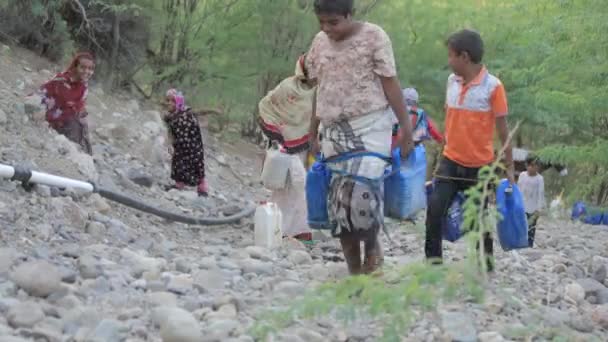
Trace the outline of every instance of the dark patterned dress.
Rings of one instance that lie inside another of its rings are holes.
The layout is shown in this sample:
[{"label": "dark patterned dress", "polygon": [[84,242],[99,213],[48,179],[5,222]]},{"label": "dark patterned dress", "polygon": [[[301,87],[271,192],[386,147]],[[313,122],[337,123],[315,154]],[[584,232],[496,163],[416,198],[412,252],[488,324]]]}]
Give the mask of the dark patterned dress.
[{"label": "dark patterned dress", "polygon": [[172,162],[171,178],[177,182],[181,182],[187,185],[194,186],[198,185],[205,178],[204,153],[204,147],[199,123],[197,118],[190,108],[187,108],[180,112],[169,114],[165,119],[168,125],[170,132],[174,138],[173,145],[174,152]]}]

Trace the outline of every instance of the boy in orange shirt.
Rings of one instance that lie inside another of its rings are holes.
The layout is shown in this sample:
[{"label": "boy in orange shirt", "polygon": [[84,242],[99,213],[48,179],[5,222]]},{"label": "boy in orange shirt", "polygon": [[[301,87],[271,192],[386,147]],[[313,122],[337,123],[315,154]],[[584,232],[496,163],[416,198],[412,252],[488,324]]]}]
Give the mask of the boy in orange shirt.
[{"label": "boy in orange shirt", "polygon": [[[496,129],[503,146],[507,144],[509,131],[506,117],[508,113],[507,101],[504,87],[498,78],[490,74],[481,62],[484,51],[482,38],[477,32],[470,30],[462,30],[451,35],[447,41],[448,53],[448,62],[454,73],[448,77],[446,100],[445,148],[435,176],[435,186],[427,210],[425,251],[426,257],[434,263],[442,263],[442,220],[457,193],[476,185],[479,169],[490,164],[495,160],[493,145],[494,133]],[[483,239],[484,251],[488,257],[487,262],[489,272],[493,270],[493,241],[490,233],[485,233]],[[512,153],[511,145],[506,147],[505,160],[507,164],[507,176],[510,182],[514,184]]]}]

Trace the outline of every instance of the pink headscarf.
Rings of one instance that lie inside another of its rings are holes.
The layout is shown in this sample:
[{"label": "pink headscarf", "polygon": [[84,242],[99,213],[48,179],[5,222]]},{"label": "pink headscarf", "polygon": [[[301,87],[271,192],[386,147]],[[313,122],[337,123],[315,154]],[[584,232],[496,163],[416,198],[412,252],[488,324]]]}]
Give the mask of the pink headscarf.
[{"label": "pink headscarf", "polygon": [[180,112],[184,110],[185,110],[186,106],[185,103],[185,99],[182,93],[179,91],[175,89],[169,89],[166,94],[166,96],[172,98],[175,104],[176,108],[176,112]]}]

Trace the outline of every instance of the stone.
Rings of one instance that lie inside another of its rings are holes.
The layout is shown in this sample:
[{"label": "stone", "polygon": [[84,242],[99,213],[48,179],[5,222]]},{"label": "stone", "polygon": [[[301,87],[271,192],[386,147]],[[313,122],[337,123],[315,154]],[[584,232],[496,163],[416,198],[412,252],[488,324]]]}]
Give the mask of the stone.
[{"label": "stone", "polygon": [[579,284],[577,283],[571,283],[565,287],[565,298],[575,303],[579,303],[582,302],[585,298],[585,291],[583,287]]},{"label": "stone", "polygon": [[309,342],[321,342],[326,341],[326,337],[323,336],[317,332],[310,329],[300,328],[296,330],[296,334],[303,340]]},{"label": "stone", "polygon": [[467,341],[476,342],[477,340],[477,332],[473,324],[471,317],[466,312],[459,312],[444,311],[440,312],[441,318],[442,329],[451,340],[463,342],[469,342]]},{"label": "stone", "polygon": [[500,333],[496,332],[483,332],[478,335],[479,342],[504,342],[505,340],[503,336]]},{"label": "stone", "polygon": [[110,212],[111,208],[107,201],[98,194],[93,194],[90,196],[90,200],[93,204],[93,208],[94,207],[96,211],[102,214],[106,214]]},{"label": "stone", "polygon": [[32,116],[37,119],[42,118],[37,116],[42,113],[46,113],[46,109],[42,103],[42,99],[39,95],[35,94],[30,96],[25,97],[23,104],[23,107],[25,114]]},{"label": "stone", "polygon": [[269,261],[271,260],[270,255],[271,252],[267,249],[259,246],[249,246],[245,249],[251,258],[265,261]]},{"label": "stone", "polygon": [[7,315],[7,320],[11,327],[16,328],[31,328],[46,317],[40,305],[33,302],[24,302],[16,305],[10,308]]},{"label": "stone", "polygon": [[604,329],[608,329],[608,304],[603,304],[605,305],[600,305],[598,306],[593,309],[591,317],[593,321],[594,322],[599,325]]},{"label": "stone", "polygon": [[47,320],[44,320],[36,325],[31,331],[27,331],[22,331],[27,333],[26,337],[31,338],[37,341],[39,340],[53,342],[57,342],[62,341],[63,338],[60,326],[55,326],[47,322]]},{"label": "stone", "polygon": [[7,120],[7,116],[5,112],[0,107],[0,125],[2,125],[6,124]]},{"label": "stone", "polygon": [[557,308],[551,307],[546,307],[543,317],[546,324],[553,327],[559,327],[566,324],[570,321],[570,314]]},{"label": "stone", "polygon": [[74,284],[76,281],[78,276],[77,272],[70,268],[66,267],[60,267],[61,279],[62,282],[70,284]]},{"label": "stone", "polygon": [[121,252],[121,256],[124,261],[131,267],[130,271],[132,276],[136,278],[140,278],[144,273],[144,272],[148,272],[154,274],[160,274],[166,266],[166,261],[163,259],[159,259],[148,257],[125,248]]},{"label": "stone", "polygon": [[118,320],[124,321],[141,317],[144,313],[143,309],[142,309],[138,307],[134,307],[136,308],[127,309],[123,310],[118,316]]},{"label": "stone", "polygon": [[594,256],[591,261],[590,270],[590,274],[592,278],[603,284],[607,277],[607,271],[608,259],[600,256]]},{"label": "stone", "polygon": [[177,307],[177,297],[174,293],[166,292],[155,292],[147,294],[146,301],[153,307]]},{"label": "stone", "polygon": [[300,265],[304,265],[312,263],[312,258],[308,252],[307,251],[299,250],[292,250],[294,251],[290,251],[288,259],[291,262],[295,265],[299,266]]},{"label": "stone", "polygon": [[[202,332],[198,323],[192,314],[182,309],[176,308],[165,308],[164,319],[160,321],[160,335],[163,342],[199,342],[203,340]],[[160,308],[156,310],[164,310]]]},{"label": "stone", "polygon": [[41,240],[45,241],[49,241],[52,236],[53,236],[55,232],[53,226],[47,223],[43,223],[38,225],[33,229],[35,236],[39,237]]},{"label": "stone", "polygon": [[102,238],[106,237],[107,229],[105,225],[101,223],[92,221],[90,221],[89,223],[88,221],[86,228],[85,227],[85,232],[93,237],[98,238]]},{"label": "stone", "polygon": [[75,335],[79,332],[84,335],[83,338],[84,340],[90,333],[102,320],[101,314],[97,307],[75,306],[77,307],[72,307],[62,315],[63,332],[67,335]]},{"label": "stone", "polygon": [[142,126],[142,133],[149,139],[151,139],[157,136],[161,133],[162,128],[161,127],[158,122],[146,121]]},{"label": "stone", "polygon": [[235,305],[233,304],[227,304],[222,306],[218,309],[218,310],[209,314],[207,318],[210,319],[236,319],[238,316],[238,311]]},{"label": "stone", "polygon": [[223,274],[220,270],[200,270],[194,274],[193,279],[194,280],[193,285],[199,292],[203,293],[210,292],[224,288],[225,280]]},{"label": "stone", "polygon": [[596,296],[597,304],[601,305],[604,304],[608,304],[608,288],[606,289],[601,289],[601,290],[597,292]]},{"label": "stone", "polygon": [[86,341],[95,342],[108,342],[123,341],[126,337],[129,330],[127,326],[118,321],[111,319],[103,319],[97,326],[89,336],[89,339]]},{"label": "stone", "polygon": [[46,297],[61,289],[61,274],[57,267],[45,261],[33,261],[19,265],[11,275],[11,279],[21,288],[31,295],[38,297]]},{"label": "stone", "polygon": [[216,320],[211,322],[209,326],[205,330],[205,335],[208,336],[209,340],[225,341],[237,331],[241,325],[239,321],[227,319]]},{"label": "stone", "polygon": [[95,279],[102,275],[103,275],[103,269],[101,264],[96,257],[88,254],[85,254],[79,258],[78,263],[78,269],[82,278],[85,279]]},{"label": "stone", "polygon": [[252,273],[260,275],[273,275],[273,269],[272,264],[264,262],[254,259],[249,258],[247,259],[241,260],[238,262],[240,266],[244,273]]},{"label": "stone", "polygon": [[8,273],[15,260],[17,254],[15,250],[11,248],[0,248],[0,276],[2,276],[2,274]]},{"label": "stone", "polygon": [[274,287],[274,290],[277,295],[281,295],[287,297],[295,297],[304,293],[305,292],[305,288],[304,284],[298,282],[290,281],[285,281],[278,284]]},{"label": "stone", "polygon": [[69,197],[63,197],[61,198],[51,198],[48,209],[51,214],[52,212],[57,222],[63,222],[70,226],[84,231],[88,220],[88,213],[79,206]]},{"label": "stone", "polygon": [[127,173],[127,177],[134,183],[141,186],[149,188],[154,184],[154,178],[144,170],[142,169],[130,169]]},{"label": "stone", "polygon": [[167,285],[167,291],[180,295],[185,295],[193,289],[193,282],[192,278],[188,275],[180,275],[171,277]]},{"label": "stone", "polygon": [[581,315],[573,317],[572,317],[569,323],[570,326],[574,329],[580,332],[587,333],[593,332],[594,328],[594,325],[592,320],[588,317],[580,316]]},{"label": "stone", "polygon": [[192,263],[188,260],[184,258],[179,258],[175,260],[175,267],[176,271],[183,273],[190,273],[192,269]]},{"label": "stone", "polygon": [[588,296],[593,296],[597,297],[597,295],[600,291],[608,289],[605,286],[597,280],[593,278],[586,278],[584,279],[578,279],[577,282],[584,290],[585,294],[585,298],[590,297]]}]

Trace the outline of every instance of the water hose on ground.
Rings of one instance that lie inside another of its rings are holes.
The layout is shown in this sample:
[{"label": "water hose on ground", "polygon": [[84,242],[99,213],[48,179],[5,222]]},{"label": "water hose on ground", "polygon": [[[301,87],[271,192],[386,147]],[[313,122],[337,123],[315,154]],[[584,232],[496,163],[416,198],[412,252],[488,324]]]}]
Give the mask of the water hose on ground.
[{"label": "water hose on ground", "polygon": [[25,185],[30,184],[39,184],[56,187],[65,188],[72,188],[84,191],[90,193],[97,193],[101,196],[109,200],[171,221],[194,225],[221,225],[235,223],[242,219],[253,215],[255,208],[248,208],[234,215],[222,218],[204,217],[198,218],[166,211],[145,203],[142,201],[114,191],[100,187],[96,187],[93,183],[86,182],[39,172],[22,167],[15,167],[3,164],[0,164],[0,178],[3,178],[21,182]]}]

